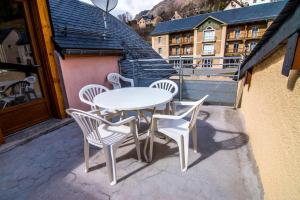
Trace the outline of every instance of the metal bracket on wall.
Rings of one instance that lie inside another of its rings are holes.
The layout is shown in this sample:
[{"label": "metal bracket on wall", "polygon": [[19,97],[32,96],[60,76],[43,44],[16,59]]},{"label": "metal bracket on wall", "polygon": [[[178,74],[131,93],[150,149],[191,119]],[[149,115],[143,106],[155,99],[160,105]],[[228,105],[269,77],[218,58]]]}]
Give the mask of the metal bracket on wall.
[{"label": "metal bracket on wall", "polygon": [[4,144],[5,142],[3,134],[1,128],[0,129],[0,144]]}]

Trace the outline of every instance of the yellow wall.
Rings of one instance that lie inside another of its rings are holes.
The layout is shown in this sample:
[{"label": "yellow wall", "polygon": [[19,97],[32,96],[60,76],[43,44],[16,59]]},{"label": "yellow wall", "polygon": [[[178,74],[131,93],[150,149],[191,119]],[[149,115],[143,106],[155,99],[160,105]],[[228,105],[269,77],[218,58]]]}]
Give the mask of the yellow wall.
[{"label": "yellow wall", "polygon": [[281,74],[285,51],[285,47],[282,47],[266,60],[255,67],[253,73],[250,88],[248,92],[248,85],[245,86],[242,101],[242,105],[241,109],[245,117],[247,131],[250,137],[250,141],[259,170],[265,194],[265,199],[270,200],[300,200],[300,84],[299,71],[293,71],[289,78],[282,75]]}]

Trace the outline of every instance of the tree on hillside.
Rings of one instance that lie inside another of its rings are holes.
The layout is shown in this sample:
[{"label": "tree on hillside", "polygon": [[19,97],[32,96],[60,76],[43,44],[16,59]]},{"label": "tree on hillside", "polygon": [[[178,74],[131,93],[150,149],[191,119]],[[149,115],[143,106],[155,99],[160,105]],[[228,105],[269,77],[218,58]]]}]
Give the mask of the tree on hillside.
[{"label": "tree on hillside", "polygon": [[125,23],[127,23],[133,19],[133,17],[129,12],[125,12],[121,14],[120,14],[117,16],[119,20]]}]

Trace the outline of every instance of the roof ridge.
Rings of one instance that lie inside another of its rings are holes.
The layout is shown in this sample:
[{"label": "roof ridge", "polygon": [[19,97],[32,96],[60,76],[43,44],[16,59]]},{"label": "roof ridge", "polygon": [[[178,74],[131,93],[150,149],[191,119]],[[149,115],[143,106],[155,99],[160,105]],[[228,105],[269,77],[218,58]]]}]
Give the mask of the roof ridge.
[{"label": "roof ridge", "polygon": [[279,1],[267,3],[259,4],[257,5],[249,6],[238,8],[227,10],[222,10],[211,12],[200,14],[184,18],[175,20],[171,20],[162,22],[160,22],[157,24],[171,23],[175,21],[179,21],[188,19],[195,18],[201,16],[214,14],[219,13],[237,12],[235,11],[243,9],[245,10],[248,9],[253,9],[258,7],[262,7],[272,4],[279,4],[285,2],[287,2],[287,0],[279,0]]}]

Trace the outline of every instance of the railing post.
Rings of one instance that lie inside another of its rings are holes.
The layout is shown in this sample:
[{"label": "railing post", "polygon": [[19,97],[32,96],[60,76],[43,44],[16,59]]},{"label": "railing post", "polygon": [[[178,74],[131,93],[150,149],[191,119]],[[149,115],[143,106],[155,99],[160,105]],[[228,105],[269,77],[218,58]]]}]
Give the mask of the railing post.
[{"label": "railing post", "polygon": [[183,87],[182,89],[183,83],[183,78],[182,63],[183,65],[182,61],[182,57],[180,55],[179,60],[179,101],[182,101],[182,93]]},{"label": "railing post", "polygon": [[234,108],[237,109],[238,105],[238,101],[237,103],[239,96],[239,84],[240,70],[242,60],[241,56],[239,60],[238,70],[237,77],[236,81],[237,85],[236,93],[235,100]]},{"label": "railing post", "polygon": [[132,60],[132,74],[134,82],[135,83],[133,84],[138,86],[138,81],[135,74],[135,64],[136,60]]}]

